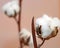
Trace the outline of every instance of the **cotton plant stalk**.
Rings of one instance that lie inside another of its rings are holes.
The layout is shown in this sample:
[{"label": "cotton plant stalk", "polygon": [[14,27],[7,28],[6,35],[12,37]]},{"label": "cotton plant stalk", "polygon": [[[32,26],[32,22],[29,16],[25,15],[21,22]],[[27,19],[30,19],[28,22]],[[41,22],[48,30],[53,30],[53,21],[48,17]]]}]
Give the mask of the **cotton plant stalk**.
[{"label": "cotton plant stalk", "polygon": [[[22,4],[22,0],[19,0],[19,6],[20,8],[18,20],[18,32],[22,31],[21,30],[21,25],[20,27],[21,23],[21,16]],[[21,48],[23,48],[21,42],[19,37],[20,47]]]},{"label": "cotton plant stalk", "polygon": [[34,25],[35,27],[34,22],[34,16],[32,19],[32,34],[34,46],[34,48],[37,48],[37,43],[36,38],[35,29]]},{"label": "cotton plant stalk", "polygon": [[21,27],[20,29],[21,25],[20,27],[21,21],[21,17],[22,5],[22,0],[19,0],[19,8],[20,8],[18,20],[18,26],[19,28],[18,29],[20,33]]}]

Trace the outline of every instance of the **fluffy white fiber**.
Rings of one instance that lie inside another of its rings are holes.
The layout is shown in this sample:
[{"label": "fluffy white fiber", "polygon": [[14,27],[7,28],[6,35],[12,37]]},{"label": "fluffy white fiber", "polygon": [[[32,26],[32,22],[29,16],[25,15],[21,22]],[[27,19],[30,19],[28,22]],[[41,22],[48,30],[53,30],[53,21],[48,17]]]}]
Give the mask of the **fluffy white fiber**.
[{"label": "fluffy white fiber", "polygon": [[18,1],[14,0],[16,1],[12,1],[5,4],[2,8],[4,13],[5,13],[9,16],[14,16],[16,12],[16,15],[19,11],[20,10]]},{"label": "fluffy white fiber", "polygon": [[45,14],[41,17],[36,19],[36,23],[35,24],[36,28],[40,26],[41,26],[41,30],[42,36],[41,34],[42,38],[46,38],[51,35],[52,31],[56,28],[55,27],[59,28],[60,26],[60,20],[56,17],[53,18],[48,16],[48,15]]},{"label": "fluffy white fiber", "polygon": [[[50,29],[48,24],[46,20],[45,19],[41,17],[42,18],[37,18],[36,21],[36,27],[39,26],[41,26],[41,32],[42,30],[41,34],[42,32],[42,37],[44,38],[48,37],[51,33],[51,29]],[[45,16],[45,18],[46,18],[46,17]]]},{"label": "fluffy white fiber", "polygon": [[29,48],[34,48],[32,35],[31,32],[30,32],[27,30],[23,28],[19,34],[20,35],[20,39],[22,39],[23,37],[25,43],[29,37],[30,37],[29,43],[28,41],[27,43],[29,46]]},{"label": "fluffy white fiber", "polygon": [[54,27],[58,27],[59,30],[60,26],[60,20],[56,17],[54,17],[52,21],[50,26],[52,29],[53,30],[56,28]]}]

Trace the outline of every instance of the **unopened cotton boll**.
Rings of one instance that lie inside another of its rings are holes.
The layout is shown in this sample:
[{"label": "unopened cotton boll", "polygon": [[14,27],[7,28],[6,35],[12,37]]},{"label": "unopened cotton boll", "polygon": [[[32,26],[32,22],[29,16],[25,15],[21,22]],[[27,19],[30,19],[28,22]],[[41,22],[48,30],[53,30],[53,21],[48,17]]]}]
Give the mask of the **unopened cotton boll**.
[{"label": "unopened cotton boll", "polygon": [[19,14],[19,10],[20,10],[18,1],[13,1],[9,2],[3,6],[3,10],[5,14],[6,12],[6,15],[11,16],[15,16],[18,12]]},{"label": "unopened cotton boll", "polygon": [[[31,32],[30,32],[27,30],[23,28],[19,34],[20,36],[19,35],[20,39],[21,41],[22,39],[23,43],[27,43],[28,47],[29,45],[29,48],[34,48],[32,35]],[[27,42],[27,41],[28,41],[29,42]],[[25,44],[25,45],[26,45],[26,44]]]}]

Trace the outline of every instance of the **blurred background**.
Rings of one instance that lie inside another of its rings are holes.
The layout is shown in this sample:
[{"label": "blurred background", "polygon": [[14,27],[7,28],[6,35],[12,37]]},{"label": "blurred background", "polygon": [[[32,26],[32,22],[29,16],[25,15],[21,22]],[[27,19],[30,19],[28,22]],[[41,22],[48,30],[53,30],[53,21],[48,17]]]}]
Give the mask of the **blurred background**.
[{"label": "blurred background", "polygon": [[[21,21],[21,28],[25,28],[29,30],[31,33],[31,24],[32,18],[34,15],[35,19],[38,17],[42,16],[43,14],[47,14],[47,15],[55,17],[55,16],[59,18],[60,18],[60,0],[23,0],[22,4],[22,8]],[[18,32],[18,28],[17,24],[13,18],[10,18],[5,15],[2,10],[2,6],[6,3],[12,0],[0,0],[0,48],[18,48],[19,46],[19,39]],[[57,36],[48,40],[47,39],[41,48],[60,48],[60,31]],[[40,42],[41,44],[41,40],[39,39],[37,39],[39,44]],[[24,48],[29,48],[26,46],[24,46]]]}]

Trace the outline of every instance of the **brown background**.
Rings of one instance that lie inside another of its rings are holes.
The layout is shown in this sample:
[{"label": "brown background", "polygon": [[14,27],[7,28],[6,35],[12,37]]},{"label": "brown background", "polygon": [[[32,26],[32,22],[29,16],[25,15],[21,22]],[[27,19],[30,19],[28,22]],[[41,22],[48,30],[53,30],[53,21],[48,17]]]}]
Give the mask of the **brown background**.
[{"label": "brown background", "polygon": [[[31,20],[34,15],[35,19],[36,17],[41,16],[44,14],[48,14],[50,16],[55,16],[60,17],[60,13],[59,15],[60,11],[60,0],[23,0],[22,7],[22,12],[21,16],[22,14],[21,21],[21,28],[25,28],[29,30],[30,32],[31,30]],[[19,46],[19,41],[18,36],[19,38],[18,33],[17,25],[14,19],[13,18],[9,18],[3,13],[1,7],[2,9],[2,6],[6,3],[10,1],[8,0],[0,0],[0,48],[18,48]],[[44,43],[44,45],[40,48],[60,48],[60,31],[57,36],[53,38],[52,38]],[[42,42],[40,41],[39,41],[40,43]],[[26,47],[25,46],[25,48],[26,48]]]}]

